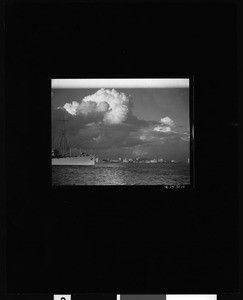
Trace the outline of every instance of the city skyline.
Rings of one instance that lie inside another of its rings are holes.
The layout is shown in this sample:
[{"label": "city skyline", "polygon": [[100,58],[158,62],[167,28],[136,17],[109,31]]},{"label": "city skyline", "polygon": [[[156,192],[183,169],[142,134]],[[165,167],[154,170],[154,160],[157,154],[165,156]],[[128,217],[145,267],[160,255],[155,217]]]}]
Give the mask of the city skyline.
[{"label": "city skyline", "polygon": [[77,88],[77,84],[72,87],[61,86],[61,88],[53,85],[52,92],[52,148],[58,148],[58,141],[61,128],[60,119],[64,116],[67,121],[65,125],[69,145],[72,149],[72,154],[78,154],[80,150],[89,153],[93,153],[98,157],[108,157],[112,159],[119,157],[135,158],[139,156],[142,158],[149,157],[157,159],[162,157],[166,160],[171,160],[186,161],[190,155],[189,86],[173,86],[173,80],[170,80],[170,87],[159,87],[161,86],[154,87],[153,81],[151,81],[153,88],[140,88],[108,87],[100,88],[100,84],[93,88]]}]

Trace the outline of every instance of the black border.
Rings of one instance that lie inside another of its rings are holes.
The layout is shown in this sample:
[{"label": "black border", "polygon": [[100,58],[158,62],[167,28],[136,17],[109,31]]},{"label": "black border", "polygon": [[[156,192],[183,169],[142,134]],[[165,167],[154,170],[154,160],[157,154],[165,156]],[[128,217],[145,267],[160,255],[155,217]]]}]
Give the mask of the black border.
[{"label": "black border", "polygon": [[[37,296],[38,297],[37,295],[35,298],[35,300]],[[236,295],[237,294],[233,295],[236,296]],[[12,2],[14,2],[13,0]],[[197,156],[197,155],[196,154],[196,156]],[[196,177],[196,179],[197,179],[197,178]],[[20,296],[20,295],[19,294],[19,296]]]}]

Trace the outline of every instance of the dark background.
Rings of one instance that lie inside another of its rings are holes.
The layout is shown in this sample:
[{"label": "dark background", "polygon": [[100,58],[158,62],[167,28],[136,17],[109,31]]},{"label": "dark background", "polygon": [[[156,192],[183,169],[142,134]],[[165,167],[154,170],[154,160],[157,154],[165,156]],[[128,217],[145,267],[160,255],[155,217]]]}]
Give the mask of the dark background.
[{"label": "dark background", "polygon": [[[238,247],[237,150],[237,106],[236,5],[231,3],[168,3],[133,1],[120,3],[94,1],[79,3],[15,3],[11,1],[5,5],[5,126],[6,214],[7,232],[6,257],[6,284],[8,293],[95,293],[134,294],[205,293],[210,294],[238,292]],[[191,190],[163,190],[159,187],[106,187],[52,188],[50,159],[51,139],[51,78],[143,78],[189,77],[194,77],[195,175],[195,188]]]}]

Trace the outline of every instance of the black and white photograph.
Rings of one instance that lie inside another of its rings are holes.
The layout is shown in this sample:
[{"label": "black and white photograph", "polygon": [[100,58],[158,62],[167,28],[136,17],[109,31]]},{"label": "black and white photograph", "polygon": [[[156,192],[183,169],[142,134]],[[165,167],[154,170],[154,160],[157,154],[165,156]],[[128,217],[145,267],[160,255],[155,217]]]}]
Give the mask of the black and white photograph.
[{"label": "black and white photograph", "polygon": [[217,295],[218,300],[239,300],[239,198],[239,159],[238,155],[239,113],[238,52],[238,6],[231,1],[178,1],[149,0],[107,1],[102,0],[48,1],[31,1],[12,0],[3,2],[3,25],[4,36],[2,49],[4,58],[1,120],[2,140],[2,175],[1,239],[3,263],[1,279],[4,300],[39,300],[61,298],[76,300],[128,300],[130,295],[141,298],[172,295]]},{"label": "black and white photograph", "polygon": [[186,187],[190,186],[190,140],[189,79],[168,79],[52,79],[52,89],[51,93],[52,105],[52,185],[153,185]]}]

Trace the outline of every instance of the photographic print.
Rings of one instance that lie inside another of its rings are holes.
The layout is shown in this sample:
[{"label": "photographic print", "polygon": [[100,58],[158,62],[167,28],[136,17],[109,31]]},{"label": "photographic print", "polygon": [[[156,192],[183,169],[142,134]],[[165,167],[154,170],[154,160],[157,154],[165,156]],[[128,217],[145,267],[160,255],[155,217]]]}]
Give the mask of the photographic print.
[{"label": "photographic print", "polygon": [[52,79],[51,101],[52,117],[52,185],[159,185],[165,187],[189,187],[191,182],[190,169],[190,111],[189,82],[189,78],[177,79],[145,79]]}]

